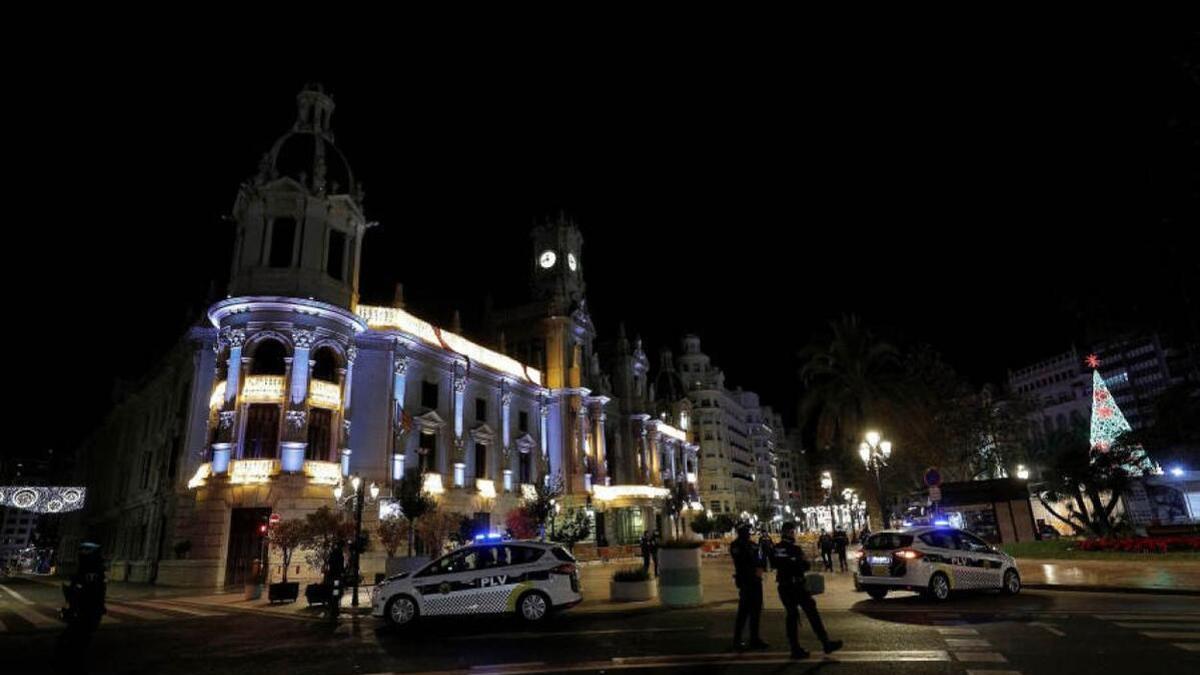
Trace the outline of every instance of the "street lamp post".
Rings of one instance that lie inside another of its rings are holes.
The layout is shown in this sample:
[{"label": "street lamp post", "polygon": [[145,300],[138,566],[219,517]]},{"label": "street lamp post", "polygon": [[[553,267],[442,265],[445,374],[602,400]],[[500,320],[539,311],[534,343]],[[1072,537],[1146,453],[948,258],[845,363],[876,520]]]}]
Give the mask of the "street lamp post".
[{"label": "street lamp post", "polygon": [[[353,476],[349,479],[353,493],[343,498],[344,488],[340,483],[333,490],[334,497],[340,504],[344,506],[352,502],[354,506],[355,528],[355,536],[351,548],[351,569],[353,592],[351,603],[355,609],[359,606],[360,562],[360,543],[362,535],[362,519],[364,504],[368,500],[364,490],[360,490],[362,480],[357,476]],[[380,489],[374,482],[369,487],[370,495],[369,499],[372,503],[377,501]]]},{"label": "street lamp post", "polygon": [[880,470],[887,465],[887,461],[891,453],[892,445],[890,441],[882,439],[879,433],[874,431],[868,431],[865,437],[865,441],[859,445],[859,455],[869,472],[873,471],[875,475],[883,525],[885,528],[890,527],[890,517],[883,494]]}]

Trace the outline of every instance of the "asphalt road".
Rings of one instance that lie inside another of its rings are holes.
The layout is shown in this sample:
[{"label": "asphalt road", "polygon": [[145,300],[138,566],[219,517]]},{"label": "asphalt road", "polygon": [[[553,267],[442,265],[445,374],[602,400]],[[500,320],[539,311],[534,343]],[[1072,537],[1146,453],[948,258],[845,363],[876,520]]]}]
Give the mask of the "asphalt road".
[{"label": "asphalt road", "polygon": [[[1053,674],[1108,672],[1169,673],[1200,672],[1200,604],[1195,597],[1026,591],[1013,598],[987,594],[961,596],[945,605],[931,605],[914,596],[900,596],[879,602],[863,601],[822,612],[831,635],[846,641],[846,648],[832,657],[791,663],[787,658],[781,610],[764,611],[764,638],[772,644],[767,653],[735,654],[730,652],[733,604],[678,611],[642,610],[622,614],[569,612],[555,616],[549,624],[533,629],[506,617],[428,620],[405,632],[390,631],[371,618],[347,619],[337,623],[309,618],[207,608],[168,598],[110,598],[110,614],[85,650],[63,648],[61,625],[53,617],[61,597],[55,588],[17,579],[0,582],[0,671],[16,673],[70,666],[73,657],[94,673],[228,673],[269,674],[422,672],[459,670],[481,673],[649,671],[662,672],[738,672],[993,673]],[[810,631],[802,625],[800,639],[812,649],[817,647]]]}]

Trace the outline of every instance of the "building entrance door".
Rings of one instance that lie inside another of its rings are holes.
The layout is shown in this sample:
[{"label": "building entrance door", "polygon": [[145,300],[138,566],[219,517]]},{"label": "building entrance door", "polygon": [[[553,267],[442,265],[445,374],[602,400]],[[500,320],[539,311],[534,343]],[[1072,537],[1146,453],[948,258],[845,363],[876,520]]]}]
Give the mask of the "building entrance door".
[{"label": "building entrance door", "polygon": [[[260,533],[260,528],[267,524],[272,509],[268,508],[234,508],[231,513],[231,521],[225,580],[226,586],[243,585],[250,578],[254,562],[264,556],[264,534]],[[265,566],[267,561],[261,560],[261,564]]]}]

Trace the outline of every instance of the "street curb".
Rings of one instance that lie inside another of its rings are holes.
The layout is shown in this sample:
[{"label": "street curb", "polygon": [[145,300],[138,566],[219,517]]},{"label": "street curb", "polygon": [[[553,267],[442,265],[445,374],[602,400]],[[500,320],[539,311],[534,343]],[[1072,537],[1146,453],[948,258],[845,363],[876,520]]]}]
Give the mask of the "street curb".
[{"label": "street curb", "polygon": [[1036,584],[1024,583],[1021,587],[1025,589],[1093,593],[1109,593],[1155,595],[1170,595],[1200,597],[1200,589],[1175,589],[1155,588],[1121,587],[1090,585],[1037,584]]}]

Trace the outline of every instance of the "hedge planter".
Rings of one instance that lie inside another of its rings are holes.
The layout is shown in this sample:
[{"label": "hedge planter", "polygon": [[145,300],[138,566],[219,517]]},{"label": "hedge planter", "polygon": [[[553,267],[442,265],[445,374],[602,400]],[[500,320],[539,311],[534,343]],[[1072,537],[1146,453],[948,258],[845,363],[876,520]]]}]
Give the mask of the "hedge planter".
[{"label": "hedge planter", "polygon": [[283,602],[293,602],[297,600],[299,591],[299,582],[280,582],[270,584],[268,590],[268,598],[270,603]]},{"label": "hedge planter", "polygon": [[610,581],[610,600],[614,602],[625,602],[644,601],[652,599],[655,594],[655,583],[651,578],[643,581]]},{"label": "hedge planter", "polygon": [[659,568],[658,587],[660,602],[667,607],[692,607],[702,604],[701,566],[701,547],[678,547],[662,546],[659,551]]}]

